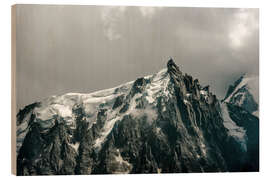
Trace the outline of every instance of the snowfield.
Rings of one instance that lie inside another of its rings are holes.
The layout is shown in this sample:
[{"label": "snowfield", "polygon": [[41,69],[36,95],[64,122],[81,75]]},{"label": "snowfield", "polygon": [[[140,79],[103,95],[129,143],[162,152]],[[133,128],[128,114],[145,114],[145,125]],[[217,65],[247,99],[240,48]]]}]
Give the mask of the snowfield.
[{"label": "snowfield", "polygon": [[247,151],[247,145],[246,143],[247,139],[246,130],[242,129],[244,128],[242,127],[237,126],[235,122],[230,118],[227,106],[225,103],[222,103],[221,106],[223,118],[224,119],[223,123],[226,129],[227,127],[228,131],[228,134],[237,140],[241,145],[244,151]]},{"label": "snowfield", "polygon": [[[128,115],[138,116],[140,113],[141,117],[145,114],[150,124],[157,116],[156,104],[155,100],[157,96],[169,96],[168,84],[170,80],[169,76],[167,72],[167,68],[166,68],[153,75],[149,75],[144,78],[150,81],[145,88],[145,92],[137,94],[130,100],[129,108],[125,113],[121,114],[112,109],[114,103],[117,97],[121,95],[127,96],[133,86],[134,80],[116,87],[91,93],[87,94],[75,93],[69,93],[57,96],[52,96],[43,100],[40,106],[35,108],[33,113],[36,116],[35,121],[39,123],[44,130],[44,132],[55,125],[55,117],[59,115],[71,129],[76,129],[76,124],[73,109],[76,105],[81,105],[83,108],[86,115],[87,113],[86,121],[89,122],[89,128],[96,123],[97,115],[101,107],[108,109],[107,114],[107,119],[101,131],[101,135],[94,141],[94,147],[99,149],[114,126],[117,121],[122,120],[123,116]],[[28,121],[26,121],[17,127],[17,152],[20,148],[27,132],[28,122],[30,118],[27,117]],[[136,108],[137,104],[136,99],[143,98],[146,105],[145,110],[140,110]],[[78,144],[69,144],[77,151],[78,148]]]}]

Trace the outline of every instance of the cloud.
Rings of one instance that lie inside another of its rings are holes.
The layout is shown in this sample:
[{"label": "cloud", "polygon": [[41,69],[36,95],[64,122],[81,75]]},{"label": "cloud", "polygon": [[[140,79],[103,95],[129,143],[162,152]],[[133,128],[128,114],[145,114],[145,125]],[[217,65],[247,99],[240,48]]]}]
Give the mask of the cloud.
[{"label": "cloud", "polygon": [[162,7],[149,7],[145,6],[143,7],[139,7],[139,10],[142,16],[145,18],[151,19],[152,18],[157,14],[164,8]]},{"label": "cloud", "polygon": [[[18,24],[18,64],[17,69],[19,96],[18,103],[20,107],[37,100],[37,97],[43,97],[68,92],[91,92],[96,90],[109,88],[135,79],[142,76],[152,74],[165,67],[169,56],[172,56],[183,72],[189,74],[198,79],[202,85],[209,84],[213,92],[223,99],[228,86],[243,73],[259,75],[259,25],[258,9],[214,8],[140,7],[80,6],[63,6],[60,13],[54,6],[27,6],[32,8],[22,8],[18,12],[22,13],[18,20],[23,23]],[[26,80],[28,72],[31,76],[30,80]],[[35,83],[42,81],[42,85]],[[43,87],[40,90],[37,86]],[[53,42],[49,41],[53,37]]]},{"label": "cloud", "polygon": [[232,27],[228,35],[228,36],[230,40],[230,45],[234,48],[238,48],[242,47],[245,43],[245,40],[251,36],[254,32],[258,30],[259,26],[256,15],[257,15],[256,10],[248,9],[239,9],[239,11],[233,15],[233,22]]},{"label": "cloud", "polygon": [[142,16],[146,18],[150,18],[151,19],[158,11],[162,10],[162,7],[139,7],[139,10]]},{"label": "cloud", "polygon": [[124,6],[111,6],[109,7],[104,7],[101,12],[101,18],[103,22],[104,31],[104,35],[110,40],[116,40],[121,38],[122,36],[117,30],[118,26],[117,28],[118,21],[120,21],[126,11],[126,7]]}]

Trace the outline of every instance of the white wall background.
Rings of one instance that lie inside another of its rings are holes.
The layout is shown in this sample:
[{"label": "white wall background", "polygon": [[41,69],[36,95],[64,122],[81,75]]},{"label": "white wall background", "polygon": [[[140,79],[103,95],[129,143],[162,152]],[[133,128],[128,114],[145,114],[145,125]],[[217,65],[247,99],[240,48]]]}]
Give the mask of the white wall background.
[{"label": "white wall background", "polygon": [[210,180],[213,179],[217,180],[228,179],[270,179],[270,165],[269,167],[270,157],[269,141],[270,133],[270,121],[269,116],[270,90],[269,81],[270,73],[269,66],[270,54],[269,56],[270,46],[269,42],[270,38],[270,6],[266,0],[203,0],[177,0],[114,0],[91,0],[87,1],[79,0],[58,0],[57,3],[53,0],[47,1],[49,0],[11,0],[9,1],[0,1],[0,32],[0,54],[1,58],[0,73],[0,88],[1,91],[0,96],[1,101],[0,106],[1,113],[0,126],[0,175],[1,179],[14,179],[18,177],[11,175],[11,101],[11,27],[11,5],[18,3],[31,4],[80,4],[115,5],[131,5],[154,6],[171,6],[194,7],[255,7],[260,8],[260,117],[260,158],[261,162],[260,167],[260,173],[222,173],[194,174],[176,174],[154,175],[106,175],[84,176],[57,176],[21,177],[21,179],[36,178],[41,179],[48,178],[57,179],[55,178],[68,179],[78,178],[81,179],[103,179],[107,178],[112,179],[129,179],[133,180],[138,179],[166,179],[206,179]]}]

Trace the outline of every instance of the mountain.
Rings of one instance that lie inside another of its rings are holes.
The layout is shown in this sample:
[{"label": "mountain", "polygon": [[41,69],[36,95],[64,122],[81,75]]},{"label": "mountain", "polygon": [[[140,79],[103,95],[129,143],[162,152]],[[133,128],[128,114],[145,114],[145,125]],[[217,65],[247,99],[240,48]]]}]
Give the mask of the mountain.
[{"label": "mountain", "polygon": [[227,93],[224,99],[222,100],[225,102],[231,103],[235,105],[239,106],[243,108],[254,115],[258,117],[259,115],[259,105],[258,107],[259,101],[259,80],[258,76],[248,76],[246,73],[245,75],[241,76],[238,80],[234,82],[234,84],[229,86]]},{"label": "mountain", "polygon": [[229,131],[229,134],[235,138],[242,146],[245,150],[247,154],[246,158],[247,158],[249,162],[254,162],[252,163],[248,163],[244,169],[257,169],[259,166],[259,112],[259,78],[256,76],[249,76],[245,74],[235,81],[233,85],[230,85],[226,94],[225,98],[221,101],[222,113],[223,113],[224,125]]},{"label": "mountain", "polygon": [[140,78],[117,87],[88,94],[70,93],[58,96],[53,96],[27,106],[18,112],[17,117],[17,175],[82,174],[143,173],[167,173],[196,172],[259,171],[258,118],[243,108],[227,102],[221,103],[214,94],[209,91],[209,86],[201,87],[198,80],[187,74],[183,74],[171,58],[167,64],[167,68],[155,74]]}]

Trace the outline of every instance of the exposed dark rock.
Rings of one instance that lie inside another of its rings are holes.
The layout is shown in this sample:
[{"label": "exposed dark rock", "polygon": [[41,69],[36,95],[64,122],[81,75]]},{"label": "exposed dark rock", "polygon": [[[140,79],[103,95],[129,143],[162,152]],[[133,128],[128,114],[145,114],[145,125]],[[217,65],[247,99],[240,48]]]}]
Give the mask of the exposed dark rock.
[{"label": "exposed dark rock", "polygon": [[[28,113],[32,114],[28,124],[27,132],[17,157],[17,175],[81,174],[141,173],[170,173],[193,172],[259,171],[259,129],[258,118],[242,108],[229,103],[227,104],[229,115],[236,125],[245,129],[247,137],[247,150],[243,149],[239,141],[229,134],[227,129],[224,125],[224,118],[221,112],[221,106],[216,96],[209,91],[209,87],[201,88],[198,80],[187,74],[183,74],[171,58],[167,65],[167,72],[154,82],[152,78],[139,78],[126,91],[126,86],[115,89],[114,94],[126,92],[117,96],[108,103],[102,101],[103,107],[94,103],[88,106],[80,102],[72,107],[72,119],[65,119],[58,114],[48,121],[52,121],[52,127],[44,126],[36,115],[35,109],[36,105],[27,106],[25,110],[19,112],[17,122],[19,126]],[[95,115],[90,113],[94,107],[99,107]],[[75,125],[69,125],[67,121],[74,121]]]},{"label": "exposed dark rock", "polygon": [[[257,81],[256,83],[256,78],[246,77],[246,75],[242,75],[237,81],[235,81],[233,85],[230,85],[228,89],[225,97],[222,101],[222,102],[226,102],[241,107],[247,111],[252,114],[254,113],[258,115],[257,113],[259,110],[258,100],[255,100],[254,95],[252,92],[254,84],[258,84],[259,85]],[[251,88],[250,86],[251,83]]]},{"label": "exposed dark rock", "polygon": [[112,108],[115,109],[122,105],[123,103],[124,97],[126,96],[123,95],[121,95],[117,97]]},{"label": "exposed dark rock", "polygon": [[208,85],[204,87],[203,88],[202,90],[209,92],[209,87],[211,86]]},{"label": "exposed dark rock", "polygon": [[146,80],[143,78],[138,78],[134,83],[132,88],[131,91],[131,97],[132,97],[137,93],[142,93],[144,89],[146,84]]}]

